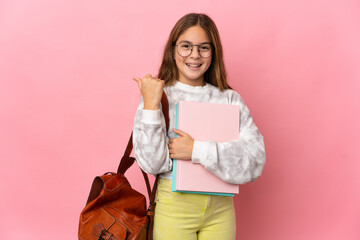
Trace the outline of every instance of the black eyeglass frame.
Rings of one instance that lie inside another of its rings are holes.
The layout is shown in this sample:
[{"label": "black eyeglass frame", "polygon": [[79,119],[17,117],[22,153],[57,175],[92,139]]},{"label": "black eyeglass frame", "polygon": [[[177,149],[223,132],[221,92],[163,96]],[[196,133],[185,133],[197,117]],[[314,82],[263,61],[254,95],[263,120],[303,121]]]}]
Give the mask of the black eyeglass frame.
[{"label": "black eyeglass frame", "polygon": [[176,50],[178,54],[182,57],[187,57],[191,55],[193,50],[193,46],[197,46],[198,47],[198,51],[199,55],[203,58],[207,58],[212,57],[213,53],[213,46],[211,43],[207,43],[205,44],[209,44],[211,48],[211,55],[208,57],[203,57],[200,52],[200,46],[206,43],[200,44],[190,44],[189,42],[190,48],[191,46],[191,50],[190,52],[187,56],[183,56],[179,53],[178,48],[179,45],[185,41],[181,41],[179,44],[175,44],[174,42],[174,46],[177,47],[177,50]]}]

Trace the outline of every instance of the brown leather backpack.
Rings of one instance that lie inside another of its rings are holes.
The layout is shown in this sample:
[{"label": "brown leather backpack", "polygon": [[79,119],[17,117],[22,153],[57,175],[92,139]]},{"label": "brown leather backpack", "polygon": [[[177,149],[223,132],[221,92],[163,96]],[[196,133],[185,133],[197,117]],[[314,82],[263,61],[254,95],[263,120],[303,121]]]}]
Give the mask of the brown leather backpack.
[{"label": "brown leather backpack", "polygon": [[[152,235],[153,221],[155,206],[155,198],[157,183],[159,176],[157,176],[152,191],[147,174],[141,170],[146,184],[150,202],[148,209],[146,207],[146,200],[145,196],[133,189],[124,175],[128,168],[131,167],[135,160],[130,154],[132,150],[132,133],[127,146],[118,168],[117,174],[112,172],[106,173],[102,176],[98,176],[94,179],[88,199],[85,207],[80,214],[78,237],[79,240],[152,240]],[[168,101],[164,92],[161,102],[167,128],[169,127],[168,108]]]}]

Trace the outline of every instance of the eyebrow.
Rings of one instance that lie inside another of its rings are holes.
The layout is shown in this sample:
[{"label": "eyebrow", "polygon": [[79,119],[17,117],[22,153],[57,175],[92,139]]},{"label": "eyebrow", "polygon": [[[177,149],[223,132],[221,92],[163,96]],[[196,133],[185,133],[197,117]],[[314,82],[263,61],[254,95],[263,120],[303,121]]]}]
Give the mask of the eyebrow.
[{"label": "eyebrow", "polygon": [[[184,41],[180,41],[179,44],[182,42],[184,42],[188,43],[193,44],[193,42],[186,40],[182,40]],[[209,42],[203,42],[198,44],[201,44],[199,45],[204,44],[212,44]]]}]

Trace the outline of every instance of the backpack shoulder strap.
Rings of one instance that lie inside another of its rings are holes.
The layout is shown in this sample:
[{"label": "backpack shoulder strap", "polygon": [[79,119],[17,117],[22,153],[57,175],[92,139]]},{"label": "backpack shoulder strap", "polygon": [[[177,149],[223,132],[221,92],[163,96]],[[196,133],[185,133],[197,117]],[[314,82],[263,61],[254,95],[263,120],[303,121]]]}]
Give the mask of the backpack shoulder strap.
[{"label": "backpack shoulder strap", "polygon": [[[131,133],[128,143],[123,156],[118,167],[117,173],[125,174],[125,173],[129,167],[130,168],[133,164],[136,158],[130,157],[130,155],[133,149],[132,136],[134,135]],[[143,175],[146,185],[150,201],[150,204],[154,202],[155,198],[156,188],[159,176],[160,175],[156,175],[156,179],[153,186],[153,188],[151,191],[150,183],[147,174],[140,168],[141,171]],[[166,127],[167,131],[169,128],[169,106],[166,94],[163,91],[162,100],[161,98],[162,111],[165,119]]]}]

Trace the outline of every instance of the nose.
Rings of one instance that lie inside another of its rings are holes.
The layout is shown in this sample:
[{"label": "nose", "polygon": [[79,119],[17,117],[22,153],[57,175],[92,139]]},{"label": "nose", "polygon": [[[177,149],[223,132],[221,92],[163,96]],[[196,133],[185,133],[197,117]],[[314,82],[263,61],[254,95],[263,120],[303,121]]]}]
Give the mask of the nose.
[{"label": "nose", "polygon": [[196,60],[196,58],[200,58],[199,47],[198,45],[193,45],[192,47],[192,51],[190,55],[191,58],[195,58]]}]

